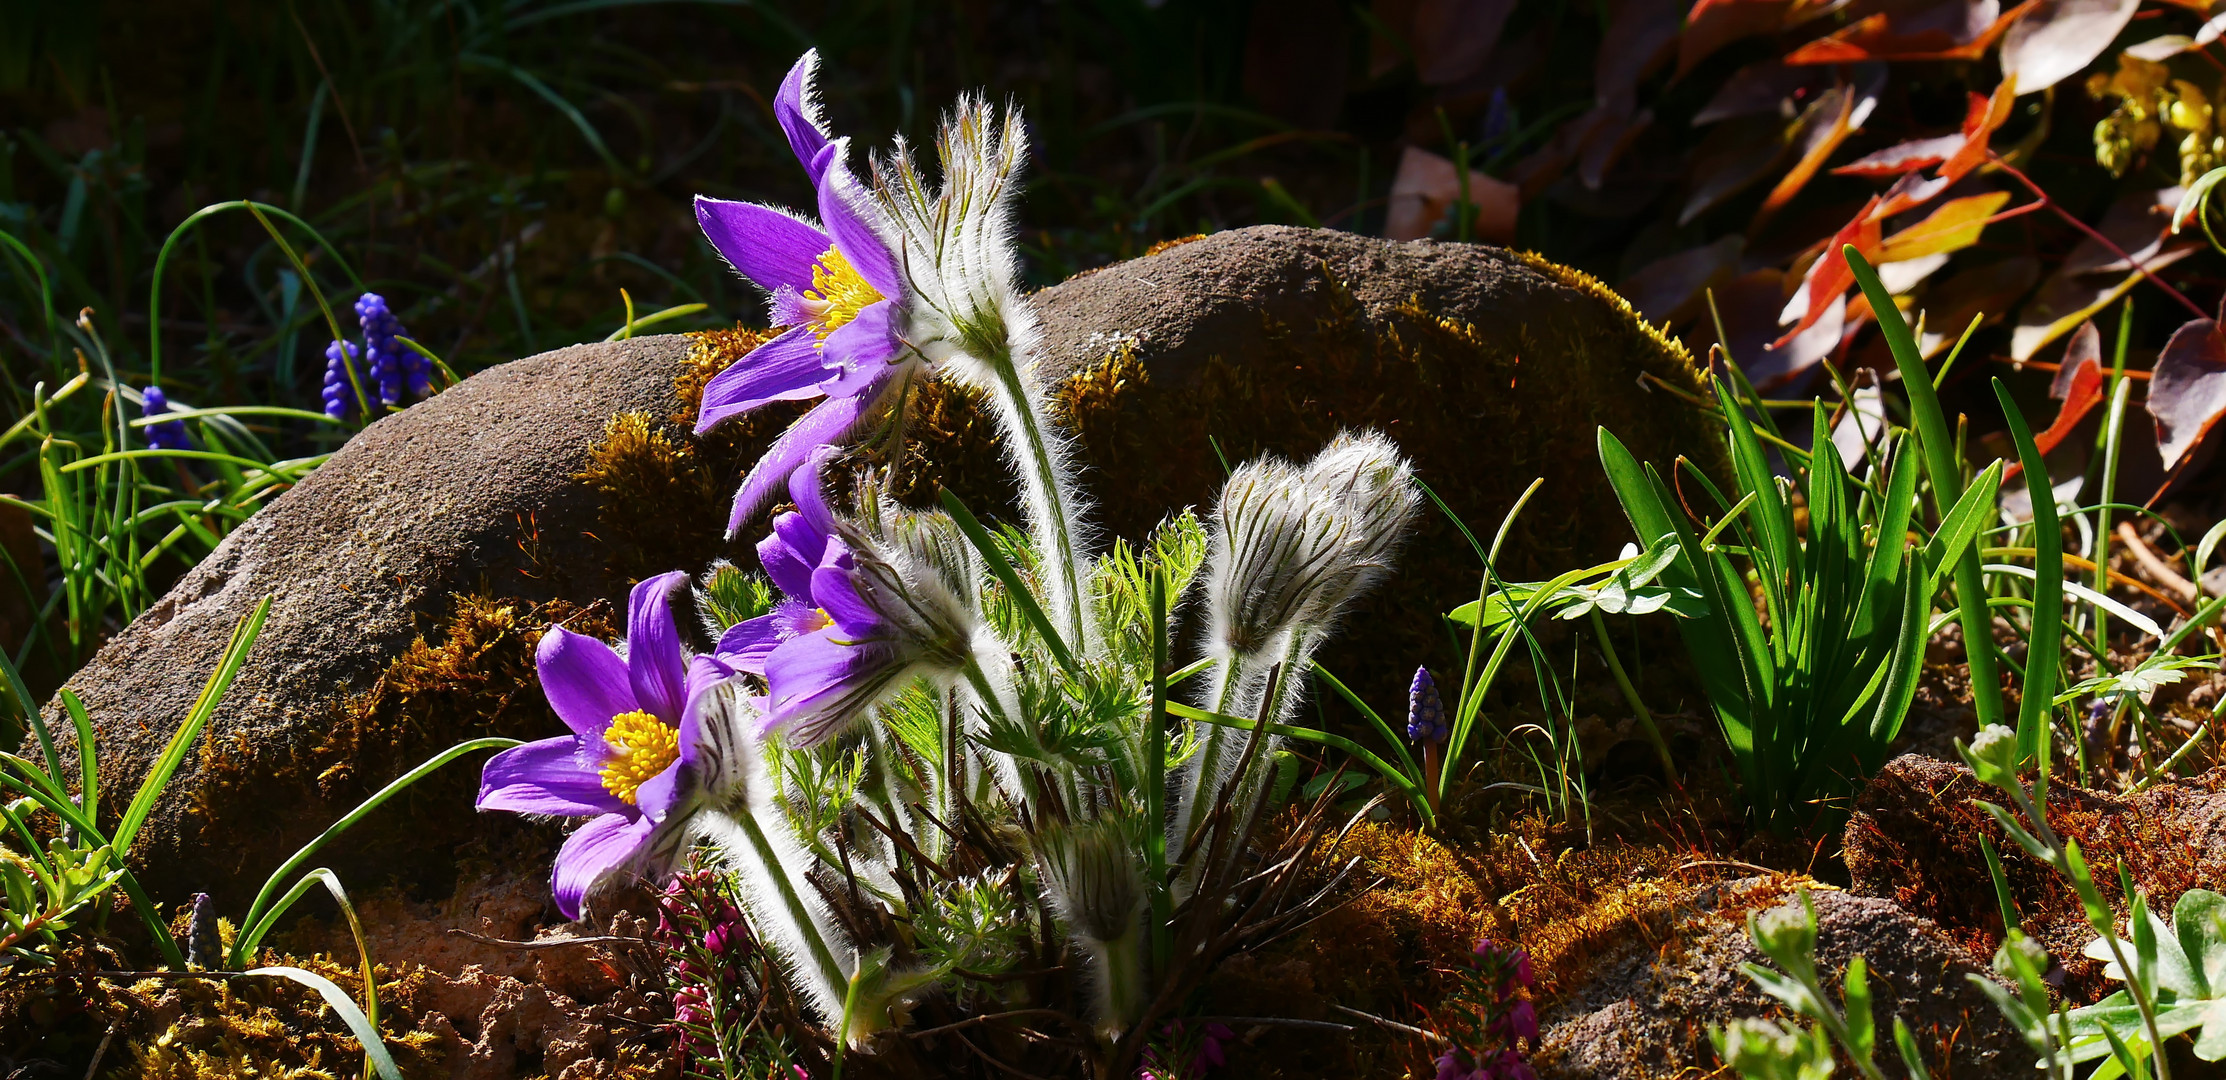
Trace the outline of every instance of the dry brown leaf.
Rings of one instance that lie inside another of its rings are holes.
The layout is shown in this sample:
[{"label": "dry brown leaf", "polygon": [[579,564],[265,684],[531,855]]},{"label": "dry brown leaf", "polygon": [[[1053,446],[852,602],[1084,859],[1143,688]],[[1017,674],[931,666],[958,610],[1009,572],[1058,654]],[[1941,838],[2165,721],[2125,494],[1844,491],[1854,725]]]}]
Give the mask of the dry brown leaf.
[{"label": "dry brown leaf", "polygon": [[2020,255],[1964,270],[1926,290],[1919,305],[1923,313],[1919,342],[1920,353],[1929,361],[1957,342],[1974,318],[1983,318],[1988,325],[2002,320],[2016,302],[2040,279],[2040,263],[2030,256]]},{"label": "dry brown leaf", "polygon": [[2031,0],[2003,13],[1998,0],[1962,0],[1911,13],[1870,15],[1826,37],[1807,43],[1784,58],[1789,65],[1841,64],[1869,61],[1913,62],[1918,61],[1977,60],[2035,3],[2047,0]]},{"label": "dry brown leaf", "polygon": [[2107,50],[2133,17],[2140,0],[2036,0],[2004,35],[1998,59],[2005,79],[2015,79],[2020,94],[2036,93],[2080,72]]},{"label": "dry brown leaf", "polygon": [[2226,414],[2226,346],[2215,320],[2201,319],[2189,321],[2174,333],[2159,357],[2150,381],[2147,408],[2156,423],[2158,450],[2167,469],[2177,469]]},{"label": "dry brown leaf", "polygon": [[1442,86],[1462,82],[1479,72],[1500,40],[1506,22],[1515,7],[1515,0],[1420,0],[1413,7],[1408,42],[1413,51],[1420,80],[1427,85]]},{"label": "dry brown leaf", "polygon": [[1744,237],[1734,234],[1707,245],[1681,251],[1653,261],[1634,272],[1618,286],[1618,292],[1650,322],[1678,322],[1701,309],[1705,289],[1728,282],[1735,271],[1744,248]]},{"label": "dry brown leaf", "polygon": [[[1385,235],[1392,240],[1412,240],[1426,237],[1451,211],[1460,198],[1460,177],[1454,161],[1410,145],[1404,150],[1389,193]],[[1520,207],[1520,193],[1516,186],[1472,169],[1468,175],[1470,202],[1475,206],[1474,232],[1478,239],[1505,243],[1513,238]]]},{"label": "dry brown leaf", "polygon": [[1685,27],[1679,38],[1676,77],[1681,78],[1705,58],[1729,43],[1751,36],[1775,32],[1783,27],[1794,0],[1696,0],[1686,17]]}]

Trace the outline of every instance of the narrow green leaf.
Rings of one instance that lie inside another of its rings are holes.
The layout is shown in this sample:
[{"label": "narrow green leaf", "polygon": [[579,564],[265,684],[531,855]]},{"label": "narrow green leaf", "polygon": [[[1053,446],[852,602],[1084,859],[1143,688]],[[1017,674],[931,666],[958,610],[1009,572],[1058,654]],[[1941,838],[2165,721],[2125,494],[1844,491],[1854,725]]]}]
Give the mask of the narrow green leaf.
[{"label": "narrow green leaf", "polygon": [[2044,774],[2050,768],[2049,725],[2061,650],[2064,600],[2062,534],[2045,463],[2021,413],[2001,378],[1993,379],[1994,392],[2003,409],[2031,494],[2036,575],[2030,645],[2017,726],[2019,753],[2024,760],[2037,763]]},{"label": "narrow green leaf", "polygon": [[1034,596],[979,521],[955,494],[947,489],[941,492],[941,501],[970,543],[980,552],[993,575],[1004,585],[1021,611],[1064,669],[1071,673],[1079,671],[1076,660]]},{"label": "narrow green leaf", "polygon": [[231,642],[202,691],[198,700],[153,765],[118,824],[112,839],[120,855],[128,855],[137,833],[186,755],[188,749],[205,726],[243,664],[267,617],[272,601],[267,596],[235,629]]},{"label": "narrow green leaf", "polygon": [[373,1024],[341,988],[324,977],[297,967],[275,966],[252,969],[243,973],[252,976],[274,976],[288,979],[315,990],[343,1021],[362,1046],[368,1062],[382,1080],[402,1080],[402,1075]]}]

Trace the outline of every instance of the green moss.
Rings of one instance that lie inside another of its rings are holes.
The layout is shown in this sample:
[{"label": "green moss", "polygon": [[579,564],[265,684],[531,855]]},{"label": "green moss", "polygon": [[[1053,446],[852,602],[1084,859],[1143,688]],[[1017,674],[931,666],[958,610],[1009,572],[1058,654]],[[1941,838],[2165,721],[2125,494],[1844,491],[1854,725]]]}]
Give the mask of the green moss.
[{"label": "green moss", "polygon": [[[420,636],[394,660],[368,690],[334,703],[332,719],[320,738],[274,765],[247,732],[203,744],[202,782],[194,791],[198,812],[214,823],[260,821],[274,801],[299,808],[299,813],[330,819],[346,812],[392,779],[454,743],[490,734],[532,740],[562,729],[541,692],[533,659],[542,633],[560,621],[579,633],[615,639],[616,621],[600,604],[585,610],[561,600],[535,603],[467,593],[453,598],[449,616],[428,636]],[[441,821],[457,846],[477,835],[471,819],[455,809],[469,805],[476,790],[476,770],[460,764],[437,772],[412,787],[382,814],[402,813],[417,822],[402,826],[393,819],[349,834],[345,855],[327,855],[438,886],[441,867],[382,863],[382,837],[411,836],[411,851],[439,850],[421,831]]]}]

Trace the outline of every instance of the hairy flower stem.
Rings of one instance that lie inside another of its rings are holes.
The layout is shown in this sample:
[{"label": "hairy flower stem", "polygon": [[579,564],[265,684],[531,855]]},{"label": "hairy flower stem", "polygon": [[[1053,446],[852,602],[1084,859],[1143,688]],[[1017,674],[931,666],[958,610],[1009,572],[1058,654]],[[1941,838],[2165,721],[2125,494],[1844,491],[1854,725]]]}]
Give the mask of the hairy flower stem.
[{"label": "hairy flower stem", "polygon": [[791,958],[800,972],[809,971],[823,982],[825,991],[835,1000],[847,999],[851,981],[833,955],[819,924],[821,918],[803,900],[778,854],[752,812],[719,815],[736,826],[747,843],[747,851],[733,852],[757,863],[756,873],[747,876],[772,884],[776,898],[759,901],[768,905],[778,902],[786,919],[760,920],[760,925],[778,927],[783,920],[791,925],[794,933],[802,941],[789,943],[792,950],[805,953]]},{"label": "hairy flower stem", "polygon": [[1146,998],[1146,967],[1139,933],[1132,929],[1118,937],[1103,941],[1086,937],[1076,938],[1092,956],[1099,979],[1098,1034],[1108,1044],[1114,1043],[1132,1025]]},{"label": "hairy flower stem", "polygon": [[[1223,746],[1230,735],[1217,725],[1201,725],[1200,744],[1184,777],[1169,828],[1173,860],[1180,868],[1176,884],[1179,895],[1186,894],[1195,883],[1197,867],[1188,865],[1192,856],[1191,843],[1200,799],[1209,798],[1218,781]],[[1215,686],[1208,699],[1212,701],[1211,711],[1228,716],[1242,679],[1238,671],[1239,657],[1231,654],[1213,667]]]},{"label": "hairy flower stem", "polygon": [[1080,586],[1080,556],[1075,546],[1076,517],[1061,481],[1065,471],[1058,449],[1045,437],[1045,409],[1026,383],[1009,347],[990,357],[987,364],[995,373],[1014,465],[1023,486],[1033,537],[1039,551],[1049,556],[1054,566],[1048,584],[1052,594],[1047,607],[1071,650],[1086,651],[1083,592]]}]

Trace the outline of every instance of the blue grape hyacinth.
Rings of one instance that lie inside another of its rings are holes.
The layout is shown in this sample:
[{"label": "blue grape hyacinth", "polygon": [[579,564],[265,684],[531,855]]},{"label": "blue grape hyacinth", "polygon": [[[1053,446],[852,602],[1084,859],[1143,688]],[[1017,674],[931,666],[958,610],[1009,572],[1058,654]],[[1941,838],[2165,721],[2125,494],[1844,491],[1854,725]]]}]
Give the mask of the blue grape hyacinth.
[{"label": "blue grape hyacinth", "polygon": [[423,356],[401,345],[397,338],[407,335],[382,295],[365,292],[354,305],[364,337],[364,350],[370,378],[376,385],[380,401],[388,406],[401,403],[406,392],[412,398],[422,398],[431,394],[430,365]]},{"label": "blue grape hyacinth", "polygon": [[[191,448],[191,442],[186,430],[184,422],[180,420],[148,425],[144,430],[148,445],[151,449],[170,450],[185,450]],[[165,393],[159,387],[150,385],[142,393],[142,417],[151,417],[168,413],[170,409]]]},{"label": "blue grape hyacinth", "polygon": [[1442,703],[1433,679],[1426,667],[1419,667],[1416,672],[1410,688],[1409,698],[1410,706],[1407,732],[1409,740],[1417,744],[1428,745],[1443,742],[1451,732],[1445,721]]},{"label": "blue grape hyacinth", "polygon": [[351,342],[335,340],[326,349],[327,366],[322,389],[324,412],[335,419],[345,419],[356,406],[356,384],[361,382],[367,395],[374,392],[360,361],[360,350]]}]

